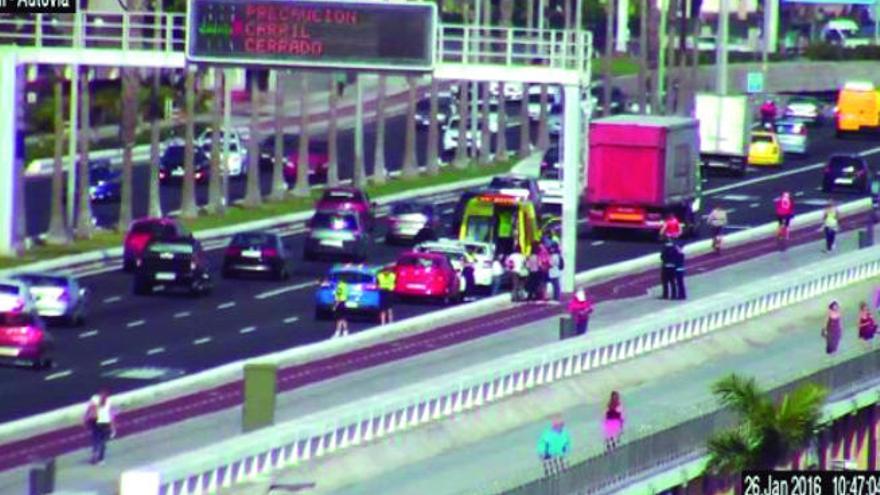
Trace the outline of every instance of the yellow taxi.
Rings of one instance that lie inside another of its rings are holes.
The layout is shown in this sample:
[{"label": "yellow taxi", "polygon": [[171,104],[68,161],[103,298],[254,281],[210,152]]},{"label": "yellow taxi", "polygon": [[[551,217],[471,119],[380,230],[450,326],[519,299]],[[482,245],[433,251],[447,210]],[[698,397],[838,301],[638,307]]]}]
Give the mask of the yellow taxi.
[{"label": "yellow taxi", "polygon": [[752,131],[750,141],[748,156],[748,161],[749,165],[758,165],[765,166],[781,165],[783,154],[777,135],[775,133],[766,131]]}]

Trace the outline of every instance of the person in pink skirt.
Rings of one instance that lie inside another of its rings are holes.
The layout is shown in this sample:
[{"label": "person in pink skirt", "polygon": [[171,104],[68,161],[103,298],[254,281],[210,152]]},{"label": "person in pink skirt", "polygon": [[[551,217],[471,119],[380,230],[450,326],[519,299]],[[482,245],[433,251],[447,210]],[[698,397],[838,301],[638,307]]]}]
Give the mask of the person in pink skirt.
[{"label": "person in pink skirt", "polygon": [[618,446],[622,432],[624,423],[624,412],[618,391],[612,391],[607,407],[603,424],[603,429],[606,451],[610,451]]}]

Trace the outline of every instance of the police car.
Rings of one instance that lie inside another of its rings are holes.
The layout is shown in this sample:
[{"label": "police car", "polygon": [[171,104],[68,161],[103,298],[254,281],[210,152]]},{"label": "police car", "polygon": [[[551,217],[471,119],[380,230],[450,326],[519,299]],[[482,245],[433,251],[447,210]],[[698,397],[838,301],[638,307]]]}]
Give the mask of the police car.
[{"label": "police car", "polygon": [[348,287],[348,296],[345,303],[346,314],[357,314],[366,315],[378,319],[381,311],[382,297],[378,279],[379,273],[385,268],[381,266],[356,264],[340,264],[333,266],[316,291],[315,319],[328,319],[332,316],[335,303],[335,295],[338,284],[343,281]]}]

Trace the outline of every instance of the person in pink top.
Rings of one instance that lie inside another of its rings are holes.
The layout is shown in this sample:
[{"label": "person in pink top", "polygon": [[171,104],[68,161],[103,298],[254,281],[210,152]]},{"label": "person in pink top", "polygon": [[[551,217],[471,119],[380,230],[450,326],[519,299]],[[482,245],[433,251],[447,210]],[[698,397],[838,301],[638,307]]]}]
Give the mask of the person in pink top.
[{"label": "person in pink top", "polygon": [[603,429],[606,451],[612,450],[618,446],[622,432],[624,423],[624,412],[618,391],[612,391],[606,410],[603,425]]},{"label": "person in pink top", "polygon": [[574,320],[575,326],[575,335],[581,335],[586,334],[589,317],[593,310],[593,306],[592,302],[587,296],[584,289],[581,288],[576,291],[575,296],[569,301],[568,310]]}]

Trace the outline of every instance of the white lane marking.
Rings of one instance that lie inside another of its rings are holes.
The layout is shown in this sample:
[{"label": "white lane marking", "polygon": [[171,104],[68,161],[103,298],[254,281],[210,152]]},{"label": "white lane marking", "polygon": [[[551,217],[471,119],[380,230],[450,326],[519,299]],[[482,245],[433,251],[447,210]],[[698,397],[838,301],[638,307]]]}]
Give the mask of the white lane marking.
[{"label": "white lane marking", "polygon": [[223,303],[217,306],[217,309],[220,310],[227,309],[235,306],[236,304],[233,300],[229,302]]},{"label": "white lane marking", "polygon": [[165,348],[163,347],[158,347],[151,349],[146,352],[147,355],[153,355],[165,352]]},{"label": "white lane marking", "polygon": [[758,197],[753,195],[729,194],[724,194],[726,195],[721,195],[716,198],[718,199],[738,202],[753,201]]},{"label": "white lane marking", "polygon": [[122,298],[121,296],[113,296],[104,299],[103,302],[108,304],[111,303],[117,302],[123,299]]},{"label": "white lane marking", "polygon": [[145,320],[137,320],[135,321],[129,322],[125,325],[129,328],[145,325]]},{"label": "white lane marking", "polygon": [[66,370],[50,374],[44,377],[45,381],[55,380],[69,376],[74,373],[71,369]]},{"label": "white lane marking", "polygon": [[[803,167],[762,176],[728,185],[722,186],[704,191],[705,195],[713,195],[722,192],[742,188],[753,184],[771,181],[779,178],[815,170],[826,166],[824,161],[803,166]],[[863,157],[875,154],[880,153],[880,147],[875,147],[859,152],[858,156]]]},{"label": "white lane marking", "polygon": [[[796,191],[794,194],[795,197],[801,197],[806,193],[803,191]],[[821,189],[820,187],[819,189]]]},{"label": "white lane marking", "polygon": [[374,240],[378,242],[384,241],[385,237],[384,235],[376,235],[375,237],[374,235]]},{"label": "white lane marking", "polygon": [[605,241],[602,240],[592,241],[591,244],[593,246],[598,246],[604,244]]},{"label": "white lane marking", "polygon": [[114,357],[114,358],[107,359],[100,362],[100,366],[104,367],[112,365],[118,363],[120,359],[118,357]]},{"label": "white lane marking", "polygon": [[200,345],[208,343],[212,341],[212,337],[204,337],[194,340],[193,343],[195,345]]},{"label": "white lane marking", "polygon": [[111,262],[110,264],[97,267],[85,267],[81,269],[74,270],[70,270],[69,273],[77,277],[82,278],[101,274],[120,271],[122,267],[122,262]]},{"label": "white lane marking", "polygon": [[242,334],[252,333],[252,332],[256,331],[256,327],[254,326],[247,326],[249,327],[245,327],[239,330],[239,333]]},{"label": "white lane marking", "polygon": [[454,208],[446,208],[448,209],[443,209],[442,212],[444,214],[451,214],[455,211]]},{"label": "white lane marking", "polygon": [[296,322],[297,320],[298,322],[299,317],[295,316],[294,316],[283,319],[285,320],[282,321],[287,324]]},{"label": "white lane marking", "polygon": [[175,318],[182,318],[187,317],[191,315],[191,312],[187,311],[183,311],[181,312],[176,313],[172,316]]},{"label": "white lane marking", "polygon": [[815,198],[807,198],[799,201],[800,204],[814,206],[827,206],[831,199]]},{"label": "white lane marking", "polygon": [[751,208],[756,208],[760,206],[760,203],[756,202],[752,203],[750,203],[749,206]]},{"label": "white lane marking", "polygon": [[734,208],[727,208],[726,211],[729,214],[734,212],[738,209]]},{"label": "white lane marking", "polygon": [[744,230],[753,228],[753,226],[751,225],[740,225],[732,224],[734,225],[729,225],[725,226],[726,229],[735,230]]},{"label": "white lane marking", "polygon": [[279,288],[258,294],[254,297],[257,299],[265,299],[289,292],[299,290],[310,287],[318,285],[318,281],[312,281]]},{"label": "white lane marking", "polygon": [[82,338],[87,338],[92,337],[98,334],[98,330],[92,330],[84,332],[83,332],[79,334],[79,338],[84,339]]}]

